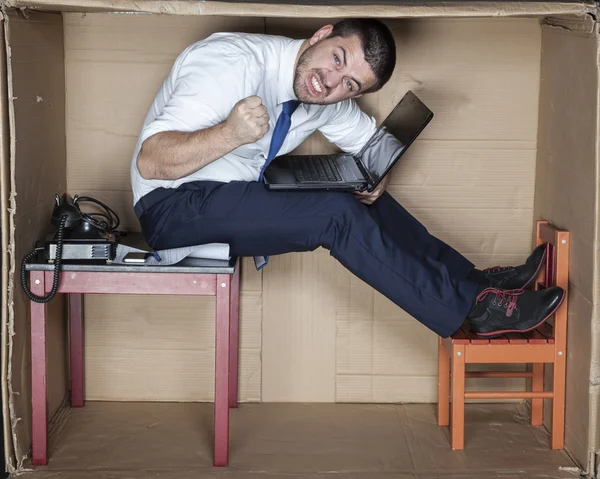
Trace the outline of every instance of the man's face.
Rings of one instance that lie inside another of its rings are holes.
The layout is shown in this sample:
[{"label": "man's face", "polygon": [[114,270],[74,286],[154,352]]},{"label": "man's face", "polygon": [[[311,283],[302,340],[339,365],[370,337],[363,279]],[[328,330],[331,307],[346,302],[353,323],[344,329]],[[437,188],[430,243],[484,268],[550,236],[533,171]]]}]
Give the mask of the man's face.
[{"label": "man's face", "polygon": [[355,36],[327,38],[333,26],[329,25],[318,30],[309,41],[310,45],[299,57],[296,68],[294,82],[294,91],[297,97],[302,103],[317,104],[332,104],[350,98],[356,98],[360,96],[376,82],[375,76],[365,59],[359,38]]}]

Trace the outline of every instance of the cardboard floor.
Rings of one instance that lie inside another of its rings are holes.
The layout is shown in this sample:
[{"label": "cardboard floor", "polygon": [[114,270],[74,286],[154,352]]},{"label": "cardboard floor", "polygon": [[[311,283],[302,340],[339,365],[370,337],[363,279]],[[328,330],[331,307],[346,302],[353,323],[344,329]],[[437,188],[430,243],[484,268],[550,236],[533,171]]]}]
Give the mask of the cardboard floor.
[{"label": "cardboard floor", "polygon": [[90,402],[82,409],[66,409],[53,428],[50,440],[50,462],[48,466],[17,476],[23,479],[169,479],[258,478],[363,479],[380,478],[387,479],[488,478],[519,479],[579,477],[578,469],[566,453],[549,449],[547,429],[528,425],[528,408],[523,404],[466,404],[465,451],[452,451],[449,446],[449,431],[436,425],[435,404],[383,405],[329,404],[243,404],[231,411],[230,448],[230,464],[228,468],[212,468],[212,405],[208,403],[111,403]]}]

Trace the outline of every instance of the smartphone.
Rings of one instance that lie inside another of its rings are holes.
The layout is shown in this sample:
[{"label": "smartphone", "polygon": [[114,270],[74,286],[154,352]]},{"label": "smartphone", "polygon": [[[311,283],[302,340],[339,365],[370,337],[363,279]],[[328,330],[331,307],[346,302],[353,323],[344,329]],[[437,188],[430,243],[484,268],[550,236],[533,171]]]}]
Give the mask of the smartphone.
[{"label": "smartphone", "polygon": [[129,252],[124,258],[124,262],[129,263],[145,263],[149,257],[150,253],[142,252]]}]

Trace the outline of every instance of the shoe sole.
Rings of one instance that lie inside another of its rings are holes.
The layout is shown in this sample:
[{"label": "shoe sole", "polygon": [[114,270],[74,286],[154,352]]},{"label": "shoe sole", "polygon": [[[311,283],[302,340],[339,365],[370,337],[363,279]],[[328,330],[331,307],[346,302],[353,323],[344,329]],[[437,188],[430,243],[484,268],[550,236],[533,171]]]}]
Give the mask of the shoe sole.
[{"label": "shoe sole", "polygon": [[522,289],[528,288],[535,280],[539,274],[546,261],[548,247],[547,243],[546,246],[544,250],[543,258],[534,274],[532,276],[524,286],[522,286]]},{"label": "shoe sole", "polygon": [[557,305],[548,315],[535,325],[530,328],[524,330],[512,329],[494,331],[489,333],[474,333],[478,336],[489,338],[493,338],[504,334],[513,333],[525,333],[534,330],[545,322],[561,307],[563,303],[567,292],[563,291],[562,297]]}]

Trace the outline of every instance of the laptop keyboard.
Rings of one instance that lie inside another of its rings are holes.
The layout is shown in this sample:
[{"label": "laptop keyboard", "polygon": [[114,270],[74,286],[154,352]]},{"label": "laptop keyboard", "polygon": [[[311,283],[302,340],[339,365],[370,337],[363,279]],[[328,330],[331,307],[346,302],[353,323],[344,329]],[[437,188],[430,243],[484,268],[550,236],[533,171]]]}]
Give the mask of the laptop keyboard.
[{"label": "laptop keyboard", "polygon": [[312,157],[296,158],[292,159],[292,164],[295,176],[297,181],[302,182],[329,181],[341,181],[341,177],[336,166],[334,161],[330,158],[325,156],[310,156]]}]

